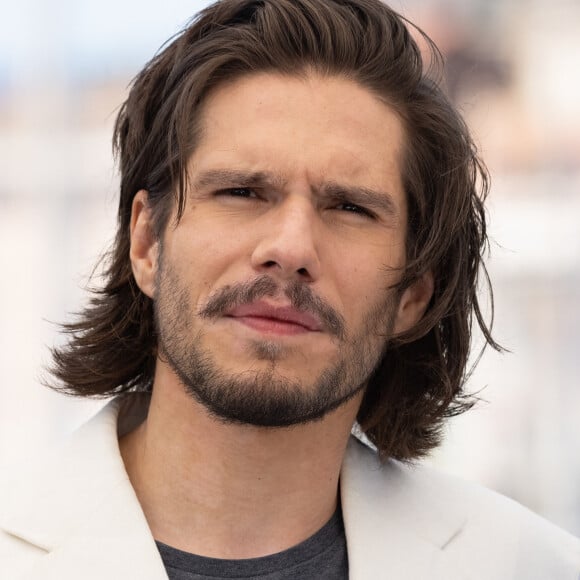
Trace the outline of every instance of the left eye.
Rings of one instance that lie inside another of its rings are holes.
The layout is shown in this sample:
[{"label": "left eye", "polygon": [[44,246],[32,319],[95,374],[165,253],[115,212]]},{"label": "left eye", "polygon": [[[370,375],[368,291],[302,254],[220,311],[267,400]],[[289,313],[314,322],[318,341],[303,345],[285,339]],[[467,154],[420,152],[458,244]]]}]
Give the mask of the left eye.
[{"label": "left eye", "polygon": [[372,213],[366,209],[356,204],[347,202],[343,202],[337,206],[337,209],[344,211],[348,213],[352,213],[368,217],[373,217]]}]

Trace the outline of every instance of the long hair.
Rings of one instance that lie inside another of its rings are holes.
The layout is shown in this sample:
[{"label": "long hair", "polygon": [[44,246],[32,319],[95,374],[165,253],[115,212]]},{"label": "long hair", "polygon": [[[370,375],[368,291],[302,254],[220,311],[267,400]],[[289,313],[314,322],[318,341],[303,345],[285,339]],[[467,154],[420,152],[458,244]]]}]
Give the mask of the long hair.
[{"label": "long hair", "polygon": [[135,193],[147,189],[157,236],[162,233],[175,206],[178,221],[183,213],[187,183],[187,163],[197,143],[201,104],[214,87],[255,72],[274,72],[297,76],[309,71],[352,79],[397,111],[404,125],[407,140],[402,171],[408,209],[407,261],[398,286],[401,292],[429,270],[435,278],[434,294],[424,317],[412,330],[392,340],[370,381],[357,420],[383,457],[413,459],[437,445],[445,418],[468,409],[473,402],[463,391],[474,319],[488,344],[499,350],[482,315],[477,292],[479,274],[490,285],[482,259],[487,243],[484,201],[488,191],[488,176],[463,120],[447,98],[439,82],[441,56],[432,41],[417,28],[431,54],[428,67],[409,31],[409,22],[378,0],[222,0],[205,9],[139,72],[115,122],[114,147],[119,160],[121,180],[117,235],[105,262],[104,283],[75,321],[64,325],[70,342],[54,350],[52,371],[58,382],[56,389],[78,396],[108,396],[152,387],[157,345],[152,301],[140,291],[133,277],[129,256],[131,206]]}]

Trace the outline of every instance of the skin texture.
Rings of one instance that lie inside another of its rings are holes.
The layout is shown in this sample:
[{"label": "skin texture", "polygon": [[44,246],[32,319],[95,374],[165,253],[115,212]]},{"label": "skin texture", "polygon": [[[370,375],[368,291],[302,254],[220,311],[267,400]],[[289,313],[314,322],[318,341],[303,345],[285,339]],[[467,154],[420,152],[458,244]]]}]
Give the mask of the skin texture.
[{"label": "skin texture", "polygon": [[[171,220],[161,241],[154,238],[146,191],[138,192],[133,205],[131,257],[135,278],[143,292],[155,299],[160,340],[151,407],[147,421],[120,442],[128,472],[156,540],[202,555],[226,558],[255,557],[281,551],[307,538],[326,522],[336,507],[338,479],[342,457],[367,378],[385,348],[389,333],[405,331],[421,317],[432,293],[432,282],[428,275],[398,297],[388,288],[396,282],[405,259],[406,209],[400,171],[404,137],[401,121],[387,105],[351,80],[310,74],[301,78],[264,74],[248,76],[214,90],[203,105],[201,140],[190,161],[191,186],[182,220]],[[240,310],[245,289],[255,290],[251,303],[267,309],[293,306],[311,317],[301,323]],[[324,402],[316,414],[306,412],[325,393]],[[256,281],[266,280],[267,294],[256,290]],[[201,375],[196,372],[202,360],[210,364]],[[261,405],[259,422],[250,412]],[[333,383],[322,380],[335,373]],[[215,380],[205,381],[211,369]]]}]

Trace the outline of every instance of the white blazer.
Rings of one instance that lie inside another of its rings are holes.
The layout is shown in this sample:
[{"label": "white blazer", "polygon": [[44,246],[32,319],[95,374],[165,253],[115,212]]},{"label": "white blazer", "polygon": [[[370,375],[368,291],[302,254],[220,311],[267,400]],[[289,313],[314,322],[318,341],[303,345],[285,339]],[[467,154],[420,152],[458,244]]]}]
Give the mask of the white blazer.
[{"label": "white blazer", "polygon": [[[381,466],[373,452],[353,438],[349,443],[341,474],[341,499],[347,542],[350,580],[580,580],[580,541],[512,501],[482,488],[440,474],[424,467],[409,467],[392,460]],[[136,405],[123,403],[123,424],[118,432],[119,400],[113,401],[76,432],[67,445],[58,454],[28,468],[26,475],[11,473],[11,482],[0,482],[0,580],[167,580],[167,575],[142,510],[126,473],[118,448],[118,436],[143,418],[143,406],[135,396]]]}]

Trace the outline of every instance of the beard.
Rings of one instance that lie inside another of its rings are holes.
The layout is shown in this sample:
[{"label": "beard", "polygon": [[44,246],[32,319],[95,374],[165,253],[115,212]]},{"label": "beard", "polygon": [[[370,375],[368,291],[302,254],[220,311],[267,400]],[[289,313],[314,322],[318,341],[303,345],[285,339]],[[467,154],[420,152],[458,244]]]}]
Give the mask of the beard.
[{"label": "beard", "polygon": [[[212,294],[199,310],[193,310],[186,286],[174,270],[160,257],[155,300],[155,320],[157,329],[159,356],[166,361],[191,397],[206,408],[210,415],[222,422],[267,427],[284,427],[319,420],[357,395],[365,386],[386,350],[387,339],[392,333],[397,303],[394,290],[386,290],[386,295],[366,311],[360,331],[349,334],[342,316],[302,282],[296,281],[283,286],[267,274],[246,283],[224,287]],[[250,341],[251,354],[260,364],[240,372],[228,371],[216,361],[210,349],[203,347],[203,331],[193,332],[193,319],[217,320],[232,308],[264,298],[285,295],[295,309],[313,314],[321,321],[325,331],[338,343],[337,352],[315,379],[308,382],[286,377],[280,372],[279,363],[291,347],[265,339]]]}]

